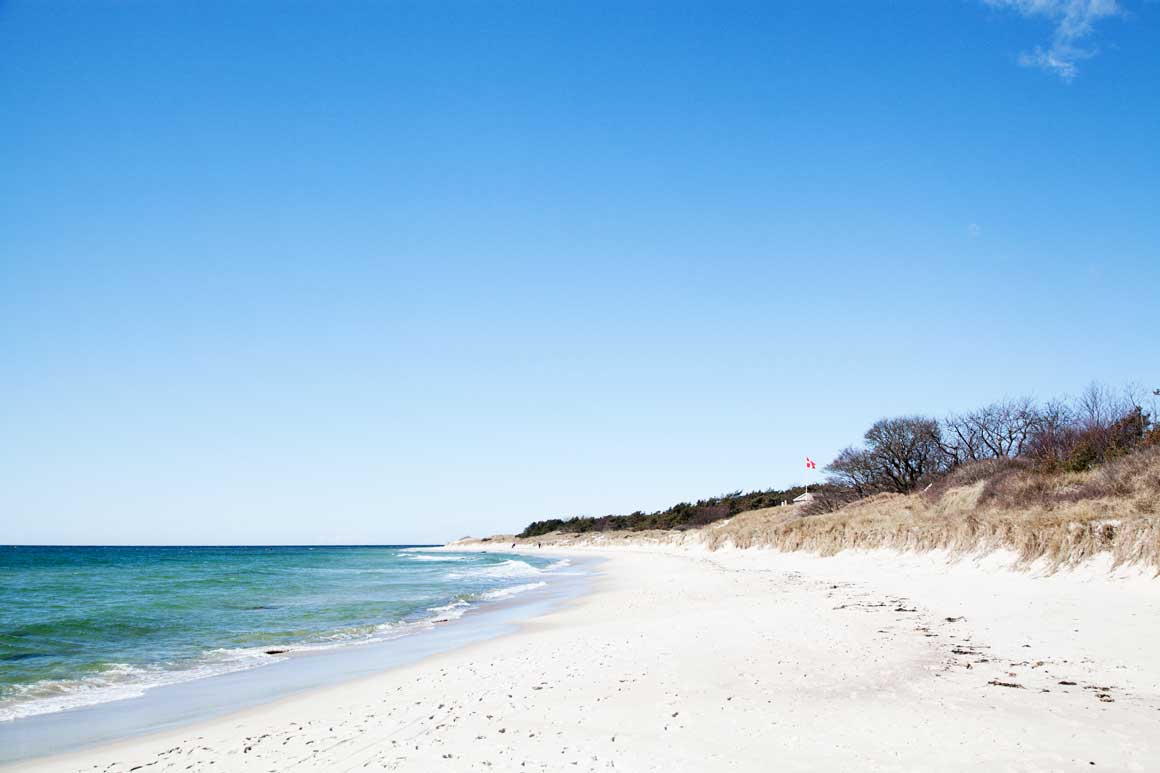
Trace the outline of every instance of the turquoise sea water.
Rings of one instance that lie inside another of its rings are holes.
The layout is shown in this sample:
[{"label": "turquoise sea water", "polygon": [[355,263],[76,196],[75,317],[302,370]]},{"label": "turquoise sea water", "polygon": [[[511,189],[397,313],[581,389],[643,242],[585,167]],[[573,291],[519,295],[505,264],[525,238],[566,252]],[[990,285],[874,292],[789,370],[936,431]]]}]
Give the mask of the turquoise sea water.
[{"label": "turquoise sea water", "polygon": [[267,650],[304,650],[349,646],[404,636],[459,616],[468,609],[530,590],[567,571],[567,561],[496,553],[441,553],[403,546],[361,547],[46,547],[0,546],[0,721],[136,696],[149,688],[269,664],[289,655]]}]

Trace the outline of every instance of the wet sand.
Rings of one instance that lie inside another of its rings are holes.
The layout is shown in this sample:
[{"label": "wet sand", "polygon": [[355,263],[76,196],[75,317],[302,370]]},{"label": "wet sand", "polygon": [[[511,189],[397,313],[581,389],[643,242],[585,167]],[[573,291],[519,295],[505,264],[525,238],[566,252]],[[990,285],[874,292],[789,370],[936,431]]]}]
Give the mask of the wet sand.
[{"label": "wet sand", "polygon": [[19,765],[14,770],[162,771],[205,770],[689,770],[1078,770],[1155,770],[1160,768],[1160,659],[1154,654],[1160,628],[1160,582],[1144,576],[1110,578],[1099,566],[1045,577],[1007,571],[999,557],[947,565],[942,555],[848,554],[832,558],[758,551],[605,549],[595,592],[524,624],[519,631],[352,682],[320,689],[173,731]]}]

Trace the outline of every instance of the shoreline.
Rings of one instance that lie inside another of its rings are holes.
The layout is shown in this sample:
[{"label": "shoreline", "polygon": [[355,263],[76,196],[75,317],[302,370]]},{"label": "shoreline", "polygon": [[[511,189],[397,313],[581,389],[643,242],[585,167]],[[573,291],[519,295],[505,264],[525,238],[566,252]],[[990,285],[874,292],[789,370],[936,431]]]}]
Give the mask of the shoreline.
[{"label": "shoreline", "polygon": [[1151,647],[1160,631],[1160,582],[1146,577],[1104,576],[1099,566],[1042,576],[1003,569],[1000,556],[947,563],[945,555],[868,552],[826,557],[765,551],[626,546],[619,548],[516,551],[541,555],[598,556],[605,560],[590,592],[522,622],[512,634],[490,638],[353,681],[322,687],[193,725],[64,755],[26,760],[3,770],[41,771],[144,766],[144,770],[224,769],[413,770],[448,769],[704,770],[729,765],[741,770],[845,768],[907,770],[996,766],[1029,770],[1084,769],[1149,770],[1160,764],[1160,666]]},{"label": "shoreline", "polygon": [[586,592],[592,578],[590,568],[600,563],[590,556],[564,556],[574,559],[575,572],[545,573],[536,586],[513,585],[486,592],[478,601],[452,614],[437,612],[410,624],[412,629],[393,638],[371,639],[324,647],[315,645],[289,646],[266,662],[248,668],[143,688],[139,694],[0,722],[0,770],[59,755],[85,754],[88,750],[137,741],[271,705],[282,700],[358,680],[512,632],[525,619],[549,611]]}]

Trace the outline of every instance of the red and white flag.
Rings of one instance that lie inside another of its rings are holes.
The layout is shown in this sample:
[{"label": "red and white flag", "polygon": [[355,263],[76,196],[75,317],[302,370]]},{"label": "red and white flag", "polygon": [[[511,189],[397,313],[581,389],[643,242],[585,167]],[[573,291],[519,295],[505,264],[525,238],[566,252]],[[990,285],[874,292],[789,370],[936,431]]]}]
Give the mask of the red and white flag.
[{"label": "red and white flag", "polygon": [[806,469],[816,469],[816,462],[807,456],[806,459]]}]

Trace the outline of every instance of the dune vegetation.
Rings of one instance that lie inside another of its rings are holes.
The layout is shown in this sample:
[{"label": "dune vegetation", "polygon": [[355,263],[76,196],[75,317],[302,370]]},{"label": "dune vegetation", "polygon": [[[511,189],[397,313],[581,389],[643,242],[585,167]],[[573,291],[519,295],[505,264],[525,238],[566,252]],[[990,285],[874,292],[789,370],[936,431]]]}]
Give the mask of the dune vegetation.
[{"label": "dune vegetation", "polygon": [[813,489],[814,500],[804,505],[785,506],[802,488],[730,494],[652,514],[536,521],[514,539],[571,543],[620,541],[701,542],[710,549],[762,547],[831,555],[847,549],[945,550],[961,554],[1003,549],[1013,551],[1023,563],[1042,560],[1055,567],[1074,565],[1101,554],[1110,555],[1113,565],[1144,565],[1160,569],[1160,427],[1142,406],[1143,399],[1093,386],[1077,399],[1038,405],[1029,400],[1007,401],[943,420],[913,416],[880,420],[866,433],[863,445],[844,449],[827,468],[827,482]]},{"label": "dune vegetation", "polygon": [[907,551],[944,549],[958,554],[1004,549],[1015,551],[1022,563],[1044,559],[1054,566],[1075,565],[1100,553],[1110,553],[1114,565],[1139,564],[1160,568],[1160,447],[1150,447],[1086,471],[1051,475],[1017,461],[976,462],[953,473],[936,487],[910,494],[881,492],[845,505],[835,511],[810,515],[807,508],[771,508],[748,512],[706,530],[703,539],[712,550],[725,545],[741,547],[767,546],[786,551],[804,550],[830,556],[846,549],[886,548]]}]

